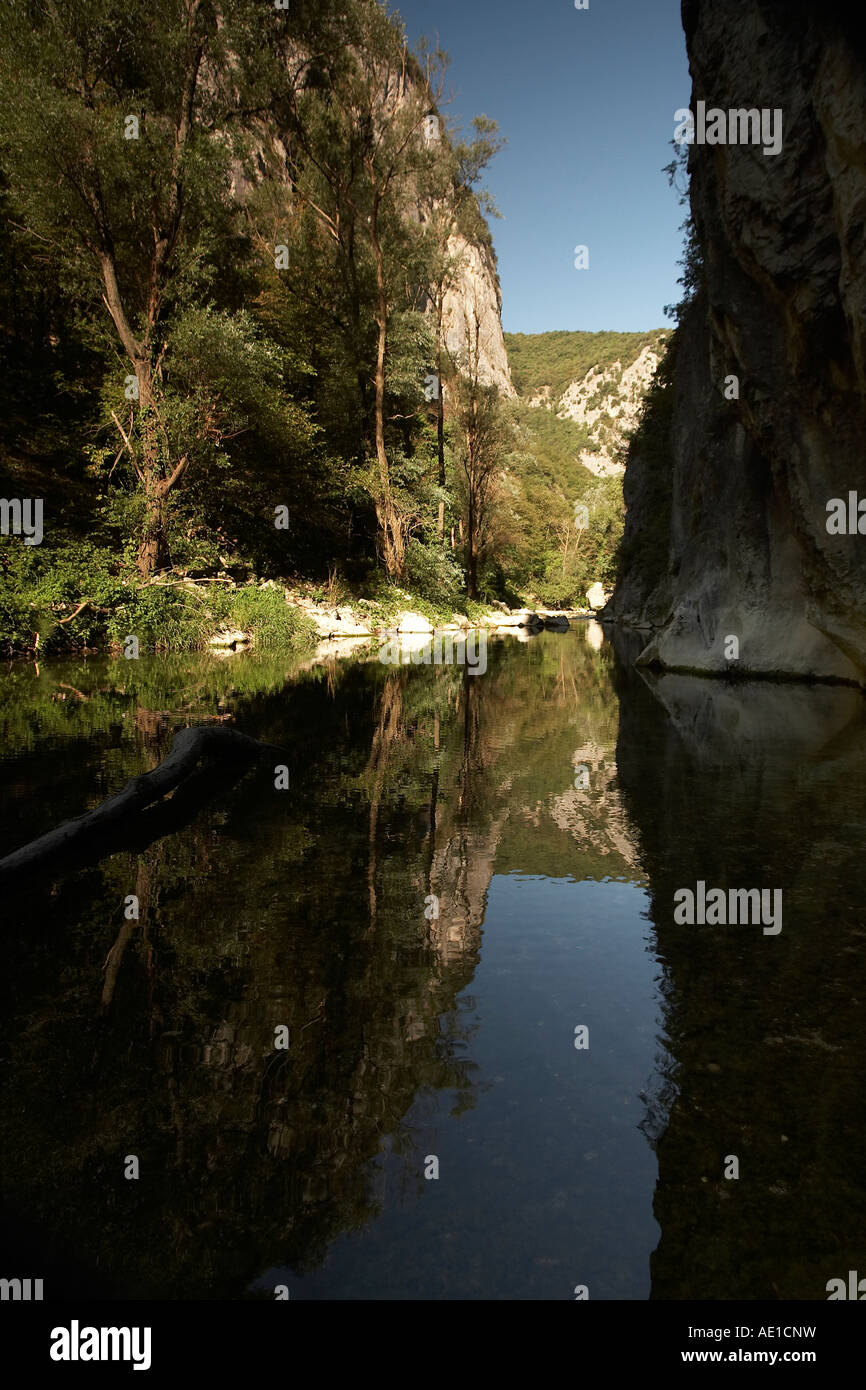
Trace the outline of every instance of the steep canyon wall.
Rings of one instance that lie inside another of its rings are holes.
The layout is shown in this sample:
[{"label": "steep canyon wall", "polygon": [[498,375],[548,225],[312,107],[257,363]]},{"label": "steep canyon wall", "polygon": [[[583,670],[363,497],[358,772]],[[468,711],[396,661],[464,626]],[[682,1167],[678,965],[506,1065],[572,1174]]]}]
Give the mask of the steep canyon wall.
[{"label": "steep canyon wall", "polygon": [[[619,585],[607,616],[651,630],[639,661],[677,670],[866,682],[866,534],[829,534],[827,503],[864,487],[863,442],[866,435],[866,57],[855,10],[831,3],[820,7],[755,0],[684,0],[682,12],[693,85],[690,107],[781,109],[784,129],[781,153],[766,155],[761,144],[693,144],[690,149],[691,208],[702,259],[701,287],[684,315],[673,346],[667,388],[654,393],[643,429],[633,443],[625,483],[627,522]],[[738,378],[739,399],[725,399],[726,378]],[[726,658],[729,636],[739,639],[739,659]]]}]

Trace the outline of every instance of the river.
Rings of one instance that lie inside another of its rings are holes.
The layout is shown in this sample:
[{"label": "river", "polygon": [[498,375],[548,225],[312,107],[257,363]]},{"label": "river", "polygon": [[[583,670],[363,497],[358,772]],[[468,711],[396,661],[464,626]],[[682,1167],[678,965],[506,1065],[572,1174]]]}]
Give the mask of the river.
[{"label": "river", "polygon": [[[164,757],[175,729],[215,718],[284,749],[289,786],[277,789],[272,757],[234,778],[215,776],[204,804],[178,810],[176,828],[55,879],[47,875],[5,901],[0,1116],[7,1250],[56,1297],[63,1291],[158,1299],[628,1299],[826,1299],[826,1281],[866,1265],[864,1054],[866,981],[862,864],[866,822],[866,726],[861,695],[845,687],[777,685],[642,675],[631,665],[637,642],[583,622],[565,634],[491,639],[483,673],[455,665],[385,665],[373,658],[315,664],[256,653],[10,665],[2,675],[2,853],[97,803]],[[675,893],[697,886],[782,890],[782,930],[771,936],[758,923],[678,925]]]}]

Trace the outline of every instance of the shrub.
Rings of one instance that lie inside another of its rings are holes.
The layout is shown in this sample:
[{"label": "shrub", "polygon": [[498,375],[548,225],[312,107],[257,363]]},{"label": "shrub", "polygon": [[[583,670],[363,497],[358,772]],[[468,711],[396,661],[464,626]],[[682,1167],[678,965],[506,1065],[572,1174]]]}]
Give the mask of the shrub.
[{"label": "shrub", "polygon": [[107,636],[112,643],[120,643],[129,635],[136,635],[142,648],[163,651],[190,651],[203,644],[214,626],[203,599],[185,589],[161,584],[154,584],[130,590],[127,597],[112,611],[107,624]]},{"label": "shrub", "polygon": [[450,548],[435,541],[426,545],[413,536],[408,542],[406,554],[408,581],[411,592],[435,607],[439,612],[459,606],[465,589],[465,581],[463,571]]},{"label": "shrub", "polygon": [[307,645],[315,631],[315,625],[300,611],[288,605],[282,589],[259,589],[252,586],[227,593],[226,618],[239,629],[252,633],[257,647],[286,649]]},{"label": "shrub", "polygon": [[[85,539],[27,548],[19,538],[4,538],[0,547],[0,646],[10,653],[33,649],[38,635],[40,650],[46,653],[77,650],[105,642],[108,612],[126,595],[128,588],[114,553]],[[73,619],[72,614],[86,600],[86,606]]]}]

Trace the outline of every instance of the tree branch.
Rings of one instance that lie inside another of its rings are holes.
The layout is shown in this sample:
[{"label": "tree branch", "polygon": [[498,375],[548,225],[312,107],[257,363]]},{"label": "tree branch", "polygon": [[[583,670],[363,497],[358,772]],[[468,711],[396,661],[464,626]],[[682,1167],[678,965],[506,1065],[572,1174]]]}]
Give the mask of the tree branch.
[{"label": "tree branch", "polygon": [[58,624],[64,624],[71,621],[85,608],[89,606],[91,600],[83,600],[78,606],[73,613],[64,618],[58,619]]},{"label": "tree branch", "polygon": [[140,482],[144,484],[144,476],[139,466],[135,452],[130,440],[114,411],[110,411],[111,415],[123,438],[125,445],[129,452],[137,475]]},{"label": "tree branch", "polygon": [[266,753],[284,756],[284,751],[272,745],[265,744],[221,725],[188,727],[174,736],[170,753],[157,768],[146,774],[132,778],[121,791],[90,812],[64,823],[0,860],[0,884],[4,885],[24,875],[33,874],[55,865],[72,851],[78,852],[85,844],[90,847],[97,841],[102,856],[110,851],[105,847],[108,835],[116,830],[119,822],[138,816],[147,808],[160,801],[187,779],[203,756],[257,758]]},{"label": "tree branch", "polygon": [[167,496],[172,489],[180,480],[187,468],[189,460],[189,456],[185,454],[180,459],[170,475],[158,483],[157,488],[158,492],[161,497]]}]

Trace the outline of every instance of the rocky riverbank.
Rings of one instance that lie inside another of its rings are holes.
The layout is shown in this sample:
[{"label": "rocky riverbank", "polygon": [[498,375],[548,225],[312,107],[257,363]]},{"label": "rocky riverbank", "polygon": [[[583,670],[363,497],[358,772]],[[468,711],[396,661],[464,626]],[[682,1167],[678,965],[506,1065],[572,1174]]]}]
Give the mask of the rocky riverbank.
[{"label": "rocky riverbank", "polygon": [[[556,610],[545,608],[513,608],[497,603],[477,609],[471,617],[456,611],[450,617],[428,616],[409,607],[389,612],[382,604],[360,599],[342,603],[324,603],[297,591],[285,590],[286,603],[308,621],[316,644],[339,644],[340,649],[352,650],[352,645],[395,637],[422,640],[442,635],[456,637],[479,631],[539,633],[544,630],[566,632],[574,620],[591,619],[610,597],[608,592],[596,584],[588,593],[587,607]],[[253,632],[225,624],[217,628],[207,644],[213,648],[238,650],[256,644]],[[411,603],[411,595],[406,594],[407,605]]]}]

